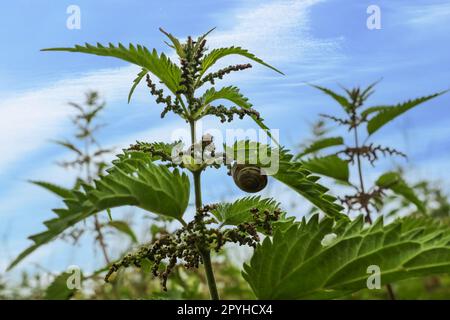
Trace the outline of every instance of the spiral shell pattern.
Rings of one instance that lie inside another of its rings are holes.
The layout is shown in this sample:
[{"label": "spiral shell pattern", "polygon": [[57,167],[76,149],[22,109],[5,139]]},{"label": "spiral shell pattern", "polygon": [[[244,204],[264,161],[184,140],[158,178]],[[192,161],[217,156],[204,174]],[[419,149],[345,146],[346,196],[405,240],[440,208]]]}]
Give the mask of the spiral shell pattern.
[{"label": "spiral shell pattern", "polygon": [[254,193],[258,192],[262,190],[267,186],[268,180],[267,175],[262,174],[261,170],[258,166],[252,165],[245,165],[235,164],[232,169],[231,173],[233,177],[235,184],[242,190],[249,193]]}]

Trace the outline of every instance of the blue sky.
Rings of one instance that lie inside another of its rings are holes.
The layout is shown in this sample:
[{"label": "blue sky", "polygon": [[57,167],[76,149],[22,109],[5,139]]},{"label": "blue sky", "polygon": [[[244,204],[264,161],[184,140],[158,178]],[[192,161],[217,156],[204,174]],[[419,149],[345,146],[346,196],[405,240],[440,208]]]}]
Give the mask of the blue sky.
[{"label": "blue sky", "polygon": [[[170,53],[158,28],[163,27],[177,36],[198,35],[213,27],[218,27],[209,40],[209,47],[236,45],[244,47],[285,72],[285,77],[258,66],[222,81],[219,85],[235,84],[240,86],[270,127],[280,129],[281,143],[293,148],[309,135],[308,124],[316,119],[319,113],[340,111],[332,101],[305,85],[305,81],[317,83],[336,88],[338,83],[346,86],[366,85],[383,77],[370,104],[393,103],[449,88],[450,44],[450,1],[425,0],[421,1],[268,0],[230,1],[18,1],[2,4],[0,36],[4,45],[0,53],[0,144],[4,151],[0,160],[0,254],[0,273],[14,256],[31,243],[25,237],[43,230],[41,222],[52,217],[51,209],[59,206],[59,201],[44,191],[26,183],[26,179],[44,179],[69,186],[74,175],[57,168],[54,163],[68,155],[48,141],[53,138],[71,137],[68,101],[82,101],[84,91],[91,88],[99,91],[108,104],[102,119],[109,124],[99,138],[104,145],[123,147],[137,140],[169,140],[172,131],[186,124],[172,116],[159,120],[160,107],[156,106],[144,86],[139,87],[131,104],[126,103],[127,94],[138,68],[117,60],[77,54],[39,52],[41,48],[88,42],[138,43]],[[449,115],[450,95],[446,95],[416,109],[375,135],[374,140],[401,149],[410,155],[409,162],[395,161],[408,166],[411,181],[424,177],[446,180],[450,177],[450,119]],[[96,268],[101,260],[89,249],[93,239],[86,239],[77,249],[60,242],[44,247],[29,258],[13,274],[36,262],[53,271],[65,269],[68,264],[75,263],[89,269]],[[207,200],[223,199],[225,193],[237,195],[237,190],[222,171],[209,174],[206,180],[217,187],[205,189]],[[368,30],[366,26],[367,8],[371,3],[381,7],[382,30]],[[66,29],[66,8],[73,3],[81,8],[81,30]],[[204,121],[204,127],[215,127],[219,124],[214,118]],[[244,120],[233,125],[245,128],[253,126],[251,122]],[[281,196],[286,202],[294,196],[283,189]],[[382,168],[392,167],[393,161],[384,161]],[[233,58],[227,62],[241,61]]]}]

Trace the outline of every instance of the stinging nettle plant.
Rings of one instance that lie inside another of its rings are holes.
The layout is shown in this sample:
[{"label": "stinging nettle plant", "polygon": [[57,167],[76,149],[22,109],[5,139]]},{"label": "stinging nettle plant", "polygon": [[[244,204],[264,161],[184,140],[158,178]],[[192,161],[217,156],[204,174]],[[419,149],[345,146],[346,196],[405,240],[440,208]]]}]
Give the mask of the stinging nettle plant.
[{"label": "stinging nettle plant", "polygon": [[[112,153],[112,149],[103,148],[99,143],[96,134],[104,125],[98,122],[99,115],[105,107],[106,103],[101,101],[98,92],[94,91],[89,91],[85,93],[85,101],[81,104],[69,101],[68,105],[75,109],[75,114],[70,118],[75,128],[74,137],[70,139],[54,140],[53,142],[69,151],[74,157],[70,160],[66,160],[56,163],[60,166],[66,169],[73,169],[78,171],[78,176],[74,184],[73,189],[79,189],[83,183],[87,184],[91,184],[93,179],[101,175],[106,166],[103,156]],[[96,242],[102,251],[103,257],[106,263],[110,263],[110,259],[107,250],[107,246],[104,239],[104,224],[100,221],[98,216],[94,214],[92,228],[94,232]],[[59,197],[64,198],[70,193],[66,189],[47,181],[31,181],[32,183],[41,187]],[[64,239],[71,239],[75,244],[87,229],[85,224],[84,228],[73,228],[66,234],[60,235]]]},{"label": "stinging nettle plant", "polygon": [[[312,86],[334,99],[342,108],[346,117],[338,117],[327,114],[320,115],[323,119],[332,121],[339,126],[344,126],[349,134],[348,137],[339,136],[327,137],[329,130],[322,130],[320,134],[294,158],[301,161],[310,171],[333,179],[341,185],[352,187],[355,192],[339,199],[349,212],[354,211],[365,213],[366,222],[372,223],[371,211],[379,211],[383,204],[383,198],[388,190],[408,201],[416,206],[419,212],[426,213],[425,206],[415,194],[414,190],[407,185],[399,172],[392,171],[384,173],[376,180],[375,185],[369,188],[365,184],[363,170],[363,160],[367,161],[374,167],[380,156],[397,156],[407,158],[404,153],[394,148],[377,144],[370,142],[372,135],[384,126],[411,109],[434,98],[446,93],[445,91],[418,98],[394,105],[389,105],[366,107],[366,101],[374,92],[374,88],[378,82],[376,82],[363,89],[358,87],[351,89],[344,88],[345,96],[326,88],[316,85]],[[353,182],[350,178],[350,165],[355,166],[357,174],[357,182]],[[336,152],[324,156],[317,153],[329,148],[338,148]],[[365,139],[361,140],[361,128],[366,127]]]},{"label": "stinging nettle plant", "polygon": [[[53,210],[58,217],[45,222],[47,230],[31,237],[34,244],[13,261],[10,268],[41,246],[51,241],[65,230],[92,215],[117,207],[132,205],[155,214],[172,218],[180,223],[180,227],[172,233],[161,235],[111,265],[106,277],[107,282],[122,267],[134,266],[147,271],[160,278],[163,289],[171,272],[178,263],[188,268],[204,267],[211,298],[219,299],[211,259],[211,252],[221,250],[228,241],[253,247],[255,252],[249,263],[244,265],[243,275],[258,299],[336,298],[366,287],[367,265],[378,264],[383,272],[383,281],[389,283],[403,278],[446,271],[450,255],[450,231],[425,219],[402,219],[385,226],[380,218],[369,229],[364,226],[363,214],[352,222],[343,212],[343,208],[311,172],[302,161],[295,161],[293,155],[278,145],[264,149],[278,155],[278,171],[270,177],[282,182],[307,199],[326,216],[320,220],[318,215],[299,221],[288,217],[276,200],[257,196],[243,197],[231,203],[203,204],[201,178],[205,170],[226,164],[239,187],[248,192],[256,192],[267,184],[267,177],[261,174],[267,163],[237,163],[238,155],[244,150],[247,160],[262,150],[256,141],[236,141],[232,146],[225,146],[226,155],[216,153],[212,136],[196,137],[196,123],[205,116],[215,115],[223,122],[249,116],[262,128],[268,131],[262,118],[236,86],[232,86],[216,89],[215,85],[225,74],[250,68],[250,64],[234,65],[215,71],[211,70],[215,63],[229,55],[242,56],[277,72],[282,73],[241,47],[218,48],[208,51],[206,44],[207,33],[195,39],[189,37],[183,42],[161,29],[169,40],[168,45],[175,51],[181,63],[175,64],[165,55],[140,45],[88,45],[44,50],[77,52],[118,58],[139,66],[141,70],[134,81],[128,98],[129,102],[137,85],[145,78],[150,92],[163,107],[162,116],[171,111],[190,124],[191,144],[183,153],[183,162],[173,161],[172,152],[177,143],[139,142],[122,151],[104,174],[91,185],[84,183],[81,190],[69,190],[64,200],[65,208]],[[225,163],[213,164],[196,160],[198,149],[226,158]],[[190,197],[191,185],[188,174],[192,175],[195,204],[195,215],[191,221],[184,220]],[[218,104],[216,100],[227,100],[235,106],[229,107]],[[206,85],[211,85],[202,95],[197,92]],[[323,242],[331,234],[335,235],[332,241]],[[261,235],[266,237],[260,244]],[[159,84],[151,78],[157,77]]]},{"label": "stinging nettle plant", "polygon": [[[338,198],[348,212],[363,212],[365,216],[365,223],[373,224],[372,217],[374,213],[379,215],[387,202],[399,197],[404,206],[409,205],[415,205],[417,209],[422,215],[426,215],[426,206],[416,194],[414,188],[409,186],[398,171],[391,171],[381,174],[372,187],[368,188],[363,171],[363,163],[365,159],[373,168],[381,156],[396,156],[406,158],[405,154],[391,147],[380,145],[370,142],[372,135],[384,126],[411,109],[447,92],[444,91],[427,96],[421,97],[391,106],[387,105],[367,107],[366,103],[368,98],[374,93],[374,89],[378,81],[365,88],[356,87],[351,89],[343,88],[344,96],[327,88],[315,85],[311,85],[333,99],[342,107],[345,117],[338,117],[327,114],[321,114],[321,119],[314,128],[315,139],[303,148],[303,149],[295,158],[303,161],[304,165],[312,172],[331,178],[339,185],[350,187],[353,192]],[[330,129],[324,129],[326,119],[347,129],[348,137],[340,136],[328,136]],[[350,166],[353,166],[357,174],[356,182],[350,179]],[[388,283],[387,290],[390,299],[396,299],[392,288]],[[319,154],[324,150],[337,149],[337,151],[324,155]],[[365,139],[361,139],[361,132],[364,126],[366,130]]]}]

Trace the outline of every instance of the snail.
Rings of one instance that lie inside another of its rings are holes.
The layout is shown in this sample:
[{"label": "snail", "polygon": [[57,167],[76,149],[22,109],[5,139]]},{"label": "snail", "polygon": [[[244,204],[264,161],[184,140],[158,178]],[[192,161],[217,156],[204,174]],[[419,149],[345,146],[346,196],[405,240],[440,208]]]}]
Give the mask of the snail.
[{"label": "snail", "polygon": [[260,167],[254,165],[250,165],[234,164],[231,170],[231,174],[233,177],[235,184],[242,190],[249,193],[255,193],[260,191],[265,188],[268,182],[267,175],[262,174]]}]

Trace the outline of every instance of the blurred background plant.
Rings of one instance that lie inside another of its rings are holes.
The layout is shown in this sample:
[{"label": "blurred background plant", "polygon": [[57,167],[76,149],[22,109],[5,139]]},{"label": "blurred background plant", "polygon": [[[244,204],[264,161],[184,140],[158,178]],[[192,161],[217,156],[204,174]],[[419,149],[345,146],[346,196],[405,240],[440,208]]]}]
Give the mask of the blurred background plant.
[{"label": "blurred background plant", "polygon": [[[74,102],[69,102],[69,105],[77,111],[71,120],[76,129],[74,136],[71,140],[54,140],[55,143],[65,148],[74,155],[73,159],[59,162],[57,164],[67,169],[74,169],[78,171],[78,175],[74,184],[74,189],[79,189],[82,183],[92,184],[93,179],[102,174],[106,166],[104,158],[114,150],[111,148],[102,148],[98,141],[96,134],[105,125],[98,122],[98,118],[106,104],[100,100],[98,92],[94,91],[89,91],[85,93],[85,100],[83,104],[79,104]],[[95,235],[96,246],[100,248],[104,259],[105,263],[110,264],[110,259],[104,239],[105,228],[112,227],[123,232],[127,232],[133,239],[135,237],[128,225],[124,222],[117,222],[114,224],[106,221],[102,221],[99,215],[94,215],[91,224],[85,223],[82,227],[77,226],[62,235],[61,237],[76,244],[81,236],[87,231],[93,231]],[[40,181],[33,181],[33,183],[42,187],[58,196],[63,196],[63,188],[52,183]]]},{"label": "blurred background plant", "polygon": [[[296,158],[304,162],[308,169],[327,178],[333,194],[341,194],[339,198],[349,214],[360,211],[365,212],[367,223],[371,224],[373,218],[382,216],[389,221],[399,217],[410,216],[420,217],[425,215],[448,225],[450,212],[449,196],[439,181],[420,180],[410,185],[405,176],[405,166],[396,164],[390,171],[380,174],[376,164],[382,157],[395,156],[406,159],[406,154],[393,148],[379,145],[370,142],[372,134],[394,119],[417,106],[446,92],[446,91],[415,99],[394,105],[367,107],[365,102],[374,92],[377,81],[366,88],[355,87],[351,89],[343,88],[344,95],[327,88],[311,85],[333,99],[345,113],[344,118],[331,114],[321,114],[319,120],[311,124],[311,137],[298,144],[299,152]],[[352,299],[447,299],[450,295],[450,277],[444,275],[404,280],[388,286],[386,291],[365,289],[346,297]],[[364,159],[373,172],[380,176],[374,181],[369,181],[372,174],[363,164]],[[330,134],[339,127],[344,127],[342,136]],[[361,140],[361,131],[366,131],[365,137]],[[318,211],[314,208],[309,211],[310,215]],[[334,127],[328,124],[328,120],[334,123]],[[367,186],[368,182],[372,182],[373,186]],[[350,180],[353,173],[356,178]]]}]

